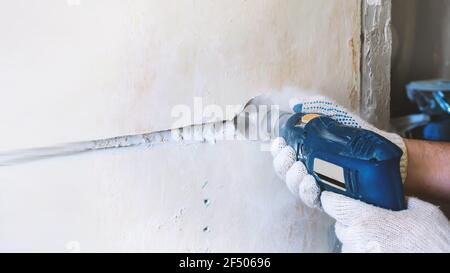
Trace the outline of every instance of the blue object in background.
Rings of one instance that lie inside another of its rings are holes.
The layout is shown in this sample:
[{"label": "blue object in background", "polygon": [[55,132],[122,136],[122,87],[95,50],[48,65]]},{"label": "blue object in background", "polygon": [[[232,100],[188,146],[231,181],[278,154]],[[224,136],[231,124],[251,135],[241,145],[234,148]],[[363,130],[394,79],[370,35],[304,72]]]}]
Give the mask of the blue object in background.
[{"label": "blue object in background", "polygon": [[430,81],[423,81],[413,82],[407,85],[407,94],[409,99],[417,104],[421,112],[422,112],[431,116],[438,115],[446,115],[450,114],[450,80],[434,80]]},{"label": "blue object in background", "polygon": [[432,122],[424,127],[423,131],[423,135],[424,139],[426,139],[434,141],[450,141],[450,119],[445,119],[447,120]]},{"label": "blue object in background", "polygon": [[405,132],[405,135],[411,138],[421,139],[433,141],[450,141],[450,80],[434,80],[430,81],[423,81],[413,82],[407,85],[407,92],[408,98],[418,106],[421,112],[429,116],[430,123],[424,125],[421,124],[407,132]]}]

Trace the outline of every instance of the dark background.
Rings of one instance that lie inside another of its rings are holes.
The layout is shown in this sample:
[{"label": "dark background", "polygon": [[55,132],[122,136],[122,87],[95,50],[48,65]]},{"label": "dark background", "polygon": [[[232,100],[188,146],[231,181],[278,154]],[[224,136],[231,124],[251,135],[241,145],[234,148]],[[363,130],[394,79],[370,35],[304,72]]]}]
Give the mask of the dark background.
[{"label": "dark background", "polygon": [[391,96],[391,117],[398,117],[414,113],[418,111],[414,104],[410,103],[406,95],[405,85],[412,81],[433,79],[438,78],[445,78],[450,79],[450,0],[392,0],[392,19],[393,41]]}]

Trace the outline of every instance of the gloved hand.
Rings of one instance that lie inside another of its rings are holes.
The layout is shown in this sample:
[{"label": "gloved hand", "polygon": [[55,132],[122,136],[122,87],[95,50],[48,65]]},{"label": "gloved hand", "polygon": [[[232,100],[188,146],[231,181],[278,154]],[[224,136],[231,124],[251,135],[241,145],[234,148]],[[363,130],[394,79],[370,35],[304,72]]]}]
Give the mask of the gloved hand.
[{"label": "gloved hand", "polygon": [[[310,207],[320,207],[319,196],[320,190],[313,177],[307,174],[306,167],[300,162],[296,162],[296,153],[292,147],[287,146],[286,141],[280,137],[272,141],[272,154],[274,157],[273,165],[278,176],[286,182],[290,191],[296,195],[298,194],[303,202]],[[291,106],[296,113],[316,113],[328,116],[340,123],[345,125],[369,130],[383,136],[401,148],[403,153],[400,163],[400,173],[404,182],[406,177],[407,157],[406,145],[401,137],[396,134],[389,133],[378,129],[371,125],[352,113],[329,99],[320,96],[311,98],[304,100],[299,100],[291,102]]]},{"label": "gloved hand", "polygon": [[407,203],[408,210],[395,212],[376,207],[357,200],[352,199],[345,196],[330,192],[323,192],[321,196],[322,207],[324,211],[336,220],[335,228],[336,236],[342,243],[342,252],[347,253],[399,253],[397,252],[409,253],[450,252],[450,224],[445,216],[438,207],[415,198],[408,198]]},{"label": "gloved hand", "polygon": [[[447,219],[437,207],[414,198],[408,198],[408,209],[400,212],[395,212],[378,208],[344,196],[329,192],[324,192],[320,197],[320,190],[313,176],[307,174],[306,167],[300,162],[296,162],[296,155],[294,149],[286,145],[285,139],[279,138],[272,141],[272,153],[274,157],[273,165],[277,174],[286,182],[288,187],[294,194],[298,194],[303,202],[310,207],[322,208],[327,214],[336,219],[336,235],[343,245],[343,252],[435,252],[450,251],[450,227]],[[292,105],[295,112],[310,113],[317,113],[329,116],[340,123],[373,131],[385,137],[400,147],[404,153],[400,164],[403,182],[406,176],[407,158],[406,147],[401,137],[395,134],[391,134],[377,129],[335,103],[322,97],[318,97],[297,102]]]}]

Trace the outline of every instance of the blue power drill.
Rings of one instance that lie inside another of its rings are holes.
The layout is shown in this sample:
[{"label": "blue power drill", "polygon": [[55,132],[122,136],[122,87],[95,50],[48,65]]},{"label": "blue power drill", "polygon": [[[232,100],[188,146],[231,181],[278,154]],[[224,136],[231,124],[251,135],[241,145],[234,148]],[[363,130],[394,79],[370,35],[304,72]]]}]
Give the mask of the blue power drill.
[{"label": "blue power drill", "polygon": [[354,198],[379,207],[396,211],[406,209],[403,190],[403,185],[400,170],[400,160],[403,154],[400,148],[385,138],[373,132],[366,130],[343,125],[329,117],[316,114],[299,114],[280,116],[280,135],[296,151],[298,160],[304,163],[308,171],[316,180],[322,190],[330,191]]}]

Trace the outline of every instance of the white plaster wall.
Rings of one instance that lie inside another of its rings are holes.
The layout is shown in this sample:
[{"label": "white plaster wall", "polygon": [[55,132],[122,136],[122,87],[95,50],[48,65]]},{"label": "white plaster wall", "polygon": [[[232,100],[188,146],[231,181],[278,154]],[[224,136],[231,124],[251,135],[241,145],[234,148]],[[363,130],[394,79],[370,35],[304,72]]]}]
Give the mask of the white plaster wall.
[{"label": "white plaster wall", "polygon": [[[285,0],[214,0],[125,1],[113,0],[20,0],[12,1],[0,0],[0,114],[1,150],[151,131],[171,127],[174,119],[169,115],[173,106],[181,103],[191,105],[195,96],[203,98],[205,104],[241,104],[263,91],[293,86],[319,90],[355,110],[359,110],[360,0]],[[270,154],[261,151],[258,143],[228,142],[212,146],[200,145],[185,147],[167,146],[149,150],[133,149],[96,153],[0,168],[0,251],[6,251],[235,251],[330,251],[328,231],[331,220],[319,212],[306,209],[273,174]],[[207,208],[202,201],[210,198],[210,204]]]},{"label": "white plaster wall", "polygon": [[47,145],[57,143],[115,136],[171,128],[174,120],[170,113],[175,104],[193,105],[193,97],[202,97],[204,104],[232,105],[241,104],[263,91],[280,89],[284,86],[296,86],[306,89],[318,90],[333,97],[343,104],[357,110],[359,104],[360,0],[283,0],[166,0],[0,0],[0,91],[3,95],[0,101],[0,130],[2,134],[0,150]]},{"label": "white plaster wall", "polygon": [[55,251],[59,252],[126,251],[254,252],[331,252],[329,232],[332,221],[321,212],[309,209],[301,204],[276,177],[272,170],[270,152],[261,152],[259,143],[235,142],[223,142],[215,145],[200,145],[173,147],[166,146],[149,149],[137,148],[87,154],[44,161],[0,169],[0,251]]}]

